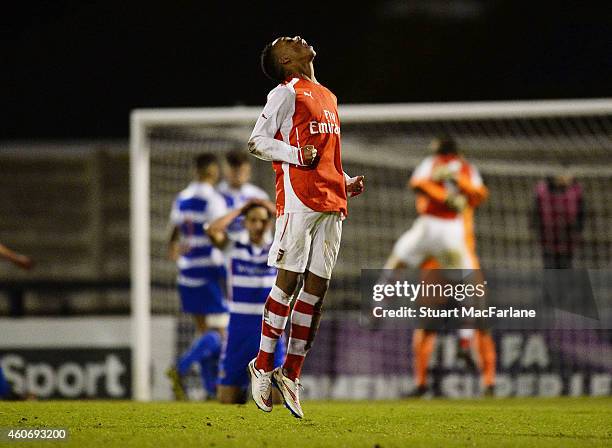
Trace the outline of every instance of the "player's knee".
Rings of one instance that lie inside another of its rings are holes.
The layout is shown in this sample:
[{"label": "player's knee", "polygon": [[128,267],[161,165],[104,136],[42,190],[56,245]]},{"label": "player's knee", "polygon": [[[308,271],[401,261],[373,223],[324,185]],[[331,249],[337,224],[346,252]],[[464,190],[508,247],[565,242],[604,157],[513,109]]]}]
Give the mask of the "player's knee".
[{"label": "player's knee", "polygon": [[297,287],[299,274],[294,272],[288,271],[283,269],[279,269],[277,275],[276,281],[275,285],[288,295],[291,296],[295,291]]},{"label": "player's knee", "polygon": [[322,299],[325,295],[329,286],[329,280],[318,276],[308,271],[307,271],[305,275],[304,286],[304,291]]},{"label": "player's knee", "polygon": [[206,317],[205,315],[194,315],[194,321],[196,329],[198,332],[203,333],[208,329]]},{"label": "player's knee", "polygon": [[327,285],[323,286],[324,285],[318,285],[313,287],[309,287],[305,285],[304,287],[304,291],[315,296],[320,298],[319,303],[318,301],[316,305],[320,308],[322,305],[323,299],[326,294],[327,290]]},{"label": "player's knee", "polygon": [[205,316],[205,329],[213,329],[223,333],[224,329],[228,327],[229,321],[229,313],[212,313],[214,314],[209,314]]}]

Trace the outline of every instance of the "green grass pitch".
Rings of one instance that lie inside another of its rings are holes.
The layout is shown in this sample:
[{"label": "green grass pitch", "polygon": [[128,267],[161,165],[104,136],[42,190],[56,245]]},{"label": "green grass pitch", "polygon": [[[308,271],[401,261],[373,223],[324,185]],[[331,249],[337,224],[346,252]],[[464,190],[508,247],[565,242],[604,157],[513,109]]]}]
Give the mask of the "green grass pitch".
[{"label": "green grass pitch", "polygon": [[232,406],[213,403],[148,403],[79,401],[31,402],[0,402],[0,427],[63,427],[69,430],[70,442],[0,442],[4,446],[151,447],[169,446],[174,447],[309,447],[313,446],[348,447],[453,447],[457,446],[532,447],[612,446],[612,398],[559,398],[555,399],[495,399],[466,401],[424,400],[357,402],[304,402],[305,419],[297,420],[281,405],[277,405],[271,414],[266,414],[256,409],[254,404]]}]

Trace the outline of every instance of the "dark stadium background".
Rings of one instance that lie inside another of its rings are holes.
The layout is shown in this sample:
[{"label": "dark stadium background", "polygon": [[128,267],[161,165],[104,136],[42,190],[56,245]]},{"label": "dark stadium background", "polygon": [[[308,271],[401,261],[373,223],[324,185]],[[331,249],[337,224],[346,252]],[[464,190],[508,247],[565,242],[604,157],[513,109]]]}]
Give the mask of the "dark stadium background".
[{"label": "dark stadium background", "polygon": [[478,0],[445,1],[441,0],[386,0],[365,2],[215,2],[191,1],[169,2],[22,2],[4,7],[0,19],[2,41],[0,78],[4,139],[127,137],[129,111],[135,107],[261,105],[271,84],[260,72],[257,58],[264,43],[279,35],[301,35],[318,49],[317,78],[334,90],[342,103],[452,101],[593,97],[610,96],[612,26],[605,2]]}]

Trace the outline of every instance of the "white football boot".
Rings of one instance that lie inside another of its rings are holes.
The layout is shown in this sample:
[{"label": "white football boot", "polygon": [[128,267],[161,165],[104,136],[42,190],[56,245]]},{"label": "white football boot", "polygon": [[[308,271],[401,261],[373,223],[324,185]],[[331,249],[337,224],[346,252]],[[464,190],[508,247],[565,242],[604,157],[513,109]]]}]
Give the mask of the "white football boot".
[{"label": "white football boot", "polygon": [[296,418],[303,418],[304,414],[301,407],[299,399],[299,390],[301,386],[298,378],[294,381],[284,375],[283,372],[282,367],[278,367],[272,371],[272,380],[274,384],[279,390],[283,398],[285,405]]},{"label": "white football boot", "polygon": [[249,374],[251,385],[251,395],[257,407],[265,412],[271,412],[273,404],[272,395],[272,385],[271,380],[273,372],[265,372],[256,368],[255,365],[256,358],[255,358],[249,362],[247,370]]}]

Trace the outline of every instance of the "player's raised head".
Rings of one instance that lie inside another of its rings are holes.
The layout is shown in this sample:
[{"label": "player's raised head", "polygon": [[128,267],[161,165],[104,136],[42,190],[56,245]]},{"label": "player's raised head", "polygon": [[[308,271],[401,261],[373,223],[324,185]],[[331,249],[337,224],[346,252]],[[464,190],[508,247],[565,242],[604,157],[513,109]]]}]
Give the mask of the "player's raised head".
[{"label": "player's raised head", "polygon": [[199,180],[212,183],[213,184],[217,182],[219,178],[220,172],[220,168],[219,163],[217,158],[214,154],[208,153],[201,153],[195,157],[194,162],[196,174]]},{"label": "player's raised head", "polygon": [[250,180],[252,170],[250,156],[244,151],[237,150],[227,153],[226,158],[227,165],[226,178],[228,183],[234,188],[239,188]]},{"label": "player's raised head", "polygon": [[458,148],[456,142],[452,137],[448,136],[440,136],[431,141],[430,147],[432,151],[436,154],[443,155],[454,154],[458,154]]},{"label": "player's raised head", "polygon": [[315,50],[304,39],[299,36],[293,37],[280,37],[269,43],[265,46],[261,54],[261,66],[263,71],[266,76],[275,81],[280,82],[284,81],[287,76],[298,67],[311,62],[316,55]]}]

